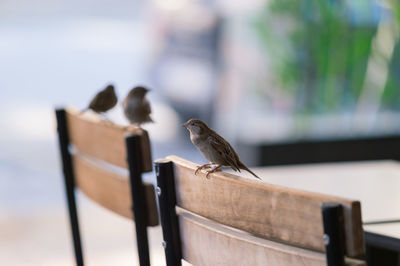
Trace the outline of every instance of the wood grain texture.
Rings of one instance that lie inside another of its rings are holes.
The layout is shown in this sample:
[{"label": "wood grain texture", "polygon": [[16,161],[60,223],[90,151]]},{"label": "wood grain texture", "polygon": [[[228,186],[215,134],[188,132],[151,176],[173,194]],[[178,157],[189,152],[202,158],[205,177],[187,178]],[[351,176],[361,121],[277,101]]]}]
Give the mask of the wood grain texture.
[{"label": "wood grain texture", "polygon": [[[76,154],[73,157],[76,186],[85,194],[94,201],[107,209],[124,217],[133,219],[132,207],[132,203],[130,191],[129,179],[127,175],[120,174],[96,163],[80,155]],[[144,183],[144,189],[147,206],[147,219],[149,227],[158,225],[158,214],[154,190],[154,186],[148,183]]]},{"label": "wood grain texture", "polygon": [[336,202],[342,204],[344,209],[346,251],[346,255],[352,257],[364,254],[364,244],[361,218],[360,203],[356,201],[327,195],[308,192],[269,184],[261,181],[245,178],[222,172],[211,174],[209,180],[205,176],[205,172],[199,172],[196,177],[194,173],[198,165],[191,162],[175,156],[169,156],[164,160],[171,160],[174,164],[177,205],[187,210],[226,225],[236,228],[261,236],[286,242],[298,246],[324,252],[325,248],[323,241],[323,228],[321,206],[323,202]]},{"label": "wood grain texture", "polygon": [[113,164],[127,169],[127,154],[126,150],[125,137],[131,135],[136,134],[141,136],[143,157],[144,161],[143,172],[147,172],[152,171],[152,161],[149,137],[147,131],[142,129],[129,127],[129,128],[115,124],[109,121],[102,121],[98,116],[91,116],[88,114],[81,114],[77,111],[69,108],[66,111],[68,128],[70,141],[79,152],[105,161],[111,164]]},{"label": "wood grain texture", "polygon": [[[358,199],[361,203],[363,223],[384,220],[400,219],[400,193],[397,192],[400,185],[400,162],[392,161],[363,161],[365,162],[325,163],[269,167],[256,167],[251,169],[261,177],[264,182],[304,190],[317,192],[347,198]],[[241,176],[249,176],[246,172]]]},{"label": "wood grain texture", "polygon": [[[324,253],[312,251],[275,242],[261,238],[256,237],[245,232],[236,230],[216,223],[210,220],[193,215],[186,212],[179,213],[179,218],[182,246],[182,251],[183,259],[195,266],[222,265],[239,265],[270,266],[293,265],[322,266],[326,266],[326,258]],[[356,260],[347,260],[346,265],[358,266],[365,265],[364,262]]]}]

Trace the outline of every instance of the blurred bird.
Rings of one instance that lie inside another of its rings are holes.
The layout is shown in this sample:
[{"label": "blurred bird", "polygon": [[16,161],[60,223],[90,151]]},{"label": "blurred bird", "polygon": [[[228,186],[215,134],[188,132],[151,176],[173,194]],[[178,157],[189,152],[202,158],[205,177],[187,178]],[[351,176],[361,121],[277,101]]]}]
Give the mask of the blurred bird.
[{"label": "blurred bird", "polygon": [[151,110],[150,105],[148,101],[145,97],[149,90],[141,86],[137,86],[131,90],[123,101],[122,104],[125,116],[129,120],[131,124],[135,124],[139,127],[144,123],[149,122],[153,122],[150,116]]},{"label": "blurred bird", "polygon": [[238,155],[230,144],[222,137],[200,120],[196,119],[189,119],[183,126],[190,131],[190,137],[191,141],[194,145],[210,163],[199,166],[196,171],[195,174],[200,170],[205,168],[209,168],[216,163],[217,166],[211,170],[207,172],[206,178],[211,173],[218,171],[222,166],[227,166],[231,167],[235,171],[240,171],[242,169],[247,171],[260,180],[260,178],[242,163]]},{"label": "blurred bird", "polygon": [[105,89],[97,93],[93,99],[91,101],[88,106],[88,107],[81,111],[81,113],[82,113],[90,109],[97,113],[102,113],[106,112],[114,107],[117,103],[117,97],[115,93],[114,86],[112,85],[108,85]]}]

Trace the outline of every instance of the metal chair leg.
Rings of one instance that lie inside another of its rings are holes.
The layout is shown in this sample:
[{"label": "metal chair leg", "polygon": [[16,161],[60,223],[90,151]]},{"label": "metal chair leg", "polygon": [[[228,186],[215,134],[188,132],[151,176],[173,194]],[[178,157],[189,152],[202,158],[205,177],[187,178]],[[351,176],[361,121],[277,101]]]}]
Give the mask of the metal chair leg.
[{"label": "metal chair leg", "polygon": [[59,144],[61,153],[63,169],[65,186],[66,193],[69,213],[69,217],[73,239],[74,249],[76,261],[77,266],[84,266],[83,257],[80,236],[76,204],[74,190],[75,185],[74,182],[74,177],[71,157],[68,149],[69,143],[69,139],[67,127],[66,114],[64,109],[56,109],[56,115],[58,128]]}]

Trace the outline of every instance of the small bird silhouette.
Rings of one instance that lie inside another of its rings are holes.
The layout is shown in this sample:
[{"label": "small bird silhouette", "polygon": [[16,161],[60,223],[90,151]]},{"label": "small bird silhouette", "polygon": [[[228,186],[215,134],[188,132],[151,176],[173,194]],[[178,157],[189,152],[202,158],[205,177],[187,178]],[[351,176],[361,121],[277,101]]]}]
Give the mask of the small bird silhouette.
[{"label": "small bird silhouette", "polygon": [[88,107],[81,111],[81,113],[82,113],[90,109],[97,113],[102,113],[106,112],[111,109],[116,105],[118,101],[114,88],[114,86],[110,84],[104,89],[96,94],[89,104]]},{"label": "small bird silhouette", "polygon": [[208,171],[206,177],[211,173],[218,171],[222,166],[227,166],[231,167],[235,171],[240,171],[242,169],[247,171],[257,178],[261,179],[241,162],[238,155],[230,144],[222,137],[200,120],[196,119],[189,119],[183,126],[190,131],[190,139],[193,144],[202,154],[210,163],[199,166],[196,171],[195,174],[200,170],[205,168],[209,168],[214,164],[218,165],[213,169]]},{"label": "small bird silhouette", "polygon": [[151,108],[149,103],[145,96],[149,90],[146,88],[141,86],[137,86],[130,91],[123,101],[122,104],[125,116],[129,120],[131,124],[136,124],[139,128],[143,123],[150,122],[154,122],[150,116],[151,112]]}]

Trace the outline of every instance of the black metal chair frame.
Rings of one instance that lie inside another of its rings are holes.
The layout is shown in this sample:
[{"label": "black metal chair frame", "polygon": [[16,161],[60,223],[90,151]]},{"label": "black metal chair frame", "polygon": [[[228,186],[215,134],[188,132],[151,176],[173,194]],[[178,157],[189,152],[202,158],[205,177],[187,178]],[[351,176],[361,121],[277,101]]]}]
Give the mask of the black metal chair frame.
[{"label": "black metal chair frame", "polygon": [[292,164],[320,163],[327,162],[361,161],[370,160],[383,160],[387,159],[394,160],[400,160],[400,135],[388,135],[386,136],[375,136],[355,138],[331,139],[323,139],[319,140],[307,139],[289,142],[267,143],[262,143],[258,145],[247,145],[243,143],[239,143],[239,148],[248,151],[249,154],[257,154],[255,164],[259,166],[287,165]]},{"label": "black metal chair frame", "polygon": [[[156,162],[155,167],[157,178],[157,187],[163,237],[164,241],[163,244],[165,251],[167,266],[180,266],[182,258],[178,218],[175,211],[176,201],[176,197],[174,173],[172,162]],[[345,266],[345,247],[343,221],[343,210],[341,205],[336,203],[324,203],[321,207],[324,231],[324,241],[326,249],[327,266]]]},{"label": "black metal chair frame", "polygon": [[[150,264],[147,229],[147,214],[146,203],[142,180],[142,150],[140,136],[136,135],[131,135],[126,137],[127,160],[129,169],[129,174],[131,194],[133,204],[132,209],[135,224],[137,245],[140,265],[145,266],[151,265]],[[77,266],[83,266],[84,262],[82,249],[77,210],[75,194],[75,180],[71,155],[69,149],[70,142],[69,138],[67,121],[66,116],[66,111],[63,109],[57,109],[56,112],[58,134],[66,192],[70,222],[72,233],[76,262]]]}]

